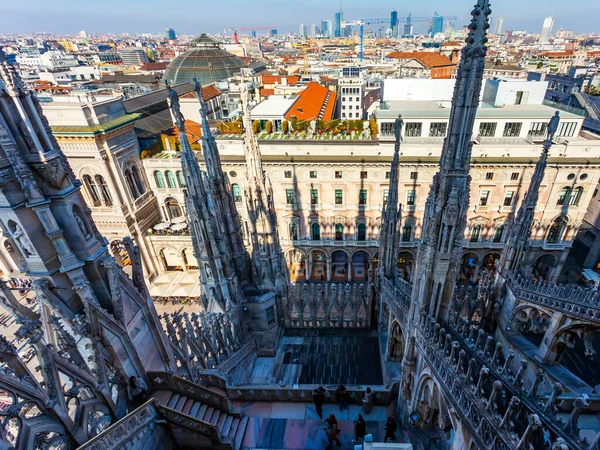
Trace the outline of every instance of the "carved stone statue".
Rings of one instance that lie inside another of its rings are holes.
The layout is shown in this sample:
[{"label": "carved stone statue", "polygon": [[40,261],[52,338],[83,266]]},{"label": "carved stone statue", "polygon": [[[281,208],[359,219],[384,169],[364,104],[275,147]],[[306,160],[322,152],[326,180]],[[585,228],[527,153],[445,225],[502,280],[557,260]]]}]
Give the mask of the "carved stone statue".
[{"label": "carved stone statue", "polygon": [[551,119],[547,127],[547,137],[550,141],[552,139],[557,131],[560,121],[559,111],[556,111],[554,116]]},{"label": "carved stone statue", "polygon": [[212,271],[209,266],[208,263],[205,263],[204,266],[206,274],[208,280],[212,281],[213,279],[213,275]]},{"label": "carved stone statue", "polygon": [[394,125],[394,130],[396,142],[401,140],[401,133],[404,121],[403,121],[401,113],[396,119]]},{"label": "carved stone statue", "polygon": [[17,224],[13,235],[14,240],[19,243],[20,246],[24,252],[27,257],[35,254],[35,250],[33,246],[19,224]]},{"label": "carved stone statue", "polygon": [[366,122],[363,122],[363,138],[368,139],[372,138],[371,137],[370,125],[368,121],[364,121]]},{"label": "carved stone statue", "polygon": [[184,118],[182,114],[180,109],[179,98],[177,94],[169,85],[167,81],[164,82],[166,86],[168,95],[168,101],[175,124],[179,130],[183,130],[184,122]]},{"label": "carved stone statue", "polygon": [[81,232],[86,239],[90,239],[92,236],[87,227],[83,219],[81,218],[79,214],[74,212],[74,217],[77,224]]},{"label": "carved stone statue", "polygon": [[317,121],[313,120],[310,123],[310,125],[309,130],[310,134],[314,136],[316,133],[316,122]]}]

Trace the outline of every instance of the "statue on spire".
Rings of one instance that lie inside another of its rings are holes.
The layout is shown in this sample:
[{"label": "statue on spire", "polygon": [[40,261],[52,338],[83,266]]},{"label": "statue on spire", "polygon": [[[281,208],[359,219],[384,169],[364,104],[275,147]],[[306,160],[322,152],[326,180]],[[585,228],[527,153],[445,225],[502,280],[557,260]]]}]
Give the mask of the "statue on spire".
[{"label": "statue on spire", "polygon": [[169,107],[171,111],[172,118],[174,123],[181,133],[184,131],[184,126],[185,120],[181,112],[180,107],[178,94],[170,87],[169,83],[165,79],[165,84],[167,91],[168,95],[167,99]]}]

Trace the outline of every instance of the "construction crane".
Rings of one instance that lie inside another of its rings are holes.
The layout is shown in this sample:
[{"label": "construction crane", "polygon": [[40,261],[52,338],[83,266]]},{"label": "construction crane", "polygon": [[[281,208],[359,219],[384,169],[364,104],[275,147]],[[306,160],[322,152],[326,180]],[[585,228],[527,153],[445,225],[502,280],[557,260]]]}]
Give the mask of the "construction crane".
[{"label": "construction crane", "polygon": [[273,26],[263,26],[259,27],[248,27],[233,29],[234,28],[224,29],[224,33],[231,32],[229,31],[233,32],[233,37],[235,44],[239,44],[238,30],[239,31],[243,32],[250,31],[257,31],[272,30],[276,28]]},{"label": "construction crane", "polygon": [[232,31],[233,33],[233,39],[235,44],[239,44],[238,33],[237,34],[237,29],[233,29],[229,28],[231,29],[225,29],[223,30],[225,34],[226,33]]},{"label": "construction crane", "polygon": [[[363,62],[364,54],[364,25],[379,24],[390,23],[390,18],[376,18],[372,19],[363,19],[356,21],[347,21],[343,23],[343,26],[360,26],[360,51],[359,55],[361,64]],[[431,22],[433,18],[425,17],[412,17],[409,13],[409,16],[403,19],[399,18],[397,22],[398,24],[403,23],[416,23]],[[451,17],[444,17],[445,20],[457,20],[456,15]]]}]

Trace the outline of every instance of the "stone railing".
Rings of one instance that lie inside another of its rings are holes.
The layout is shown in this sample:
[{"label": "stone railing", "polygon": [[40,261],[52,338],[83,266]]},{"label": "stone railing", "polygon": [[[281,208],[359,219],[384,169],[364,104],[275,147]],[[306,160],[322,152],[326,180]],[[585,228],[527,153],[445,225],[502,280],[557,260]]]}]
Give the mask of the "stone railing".
[{"label": "stone railing", "polygon": [[148,374],[154,391],[164,390],[173,392],[190,398],[196,400],[225,412],[230,413],[232,409],[228,397],[221,393],[216,392],[210,389],[190,381],[165,372],[149,372]]},{"label": "stone railing", "polygon": [[406,325],[408,322],[408,317],[412,291],[412,285],[408,282],[396,276],[393,283],[391,279],[381,276],[381,284],[382,300],[391,310],[399,321]]},{"label": "stone railing", "polygon": [[[559,383],[555,383],[550,394],[544,399],[538,391],[545,377],[544,371],[539,371],[533,381],[526,386],[525,377],[528,361],[522,359],[514,372],[511,364],[515,354],[510,350],[505,358],[502,351],[503,345],[492,337],[460,317],[456,316],[453,321],[445,323],[443,327],[429,316],[423,314],[417,328],[417,340],[427,351],[434,366],[439,365],[439,371],[451,369],[447,376],[458,377],[472,389],[480,398],[485,388],[493,387],[488,400],[479,398],[477,406],[484,405],[487,412],[488,420],[494,428],[499,428],[505,433],[497,435],[511,448],[521,442],[526,442],[530,437],[531,430],[510,430],[510,441],[504,440],[507,423],[523,407],[526,417],[548,430],[568,444],[570,449],[585,449],[590,444],[584,439],[580,438],[577,423],[579,416],[589,405],[584,396],[565,404],[560,396],[563,390]],[[502,412],[497,406],[497,399],[502,390],[511,401]],[[559,404],[563,412],[569,413],[568,421],[564,423],[556,414]],[[452,393],[453,385],[442,376],[442,380]]]},{"label": "stone railing", "polygon": [[520,275],[514,275],[510,274],[507,278],[507,283],[510,288],[517,299],[540,305],[588,320],[600,323],[600,292],[594,289],[584,289],[577,287],[573,287],[563,286],[551,283],[542,282],[529,278],[525,278]]},{"label": "stone railing", "polygon": [[216,426],[173,409],[156,403],[155,406],[162,416],[169,422],[177,425],[191,431],[205,435],[210,437],[212,443],[216,443],[220,442],[220,438]]},{"label": "stone railing", "polygon": [[[320,385],[284,385],[276,386],[268,384],[266,385],[253,385],[229,387],[227,391],[227,395],[231,400],[244,401],[285,402],[312,402],[312,392]],[[374,404],[387,405],[393,400],[393,396],[391,388],[376,386],[370,386],[372,390]],[[345,386],[349,394],[349,403],[354,403],[361,404],[365,392],[366,386]],[[328,385],[323,386],[326,390],[326,402],[335,402],[335,396],[337,385]]]},{"label": "stone railing", "polygon": [[122,448],[136,448],[137,443],[147,438],[149,434],[154,432],[156,426],[155,421],[161,418],[157,411],[154,400],[150,400],[87,442],[78,448],[78,450],[100,450]]}]

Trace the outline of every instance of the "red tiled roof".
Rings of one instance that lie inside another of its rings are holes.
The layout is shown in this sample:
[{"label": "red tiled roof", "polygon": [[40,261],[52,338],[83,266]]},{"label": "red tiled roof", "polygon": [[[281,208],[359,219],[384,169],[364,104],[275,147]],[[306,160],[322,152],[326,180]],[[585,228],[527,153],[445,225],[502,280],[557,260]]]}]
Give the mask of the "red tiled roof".
[{"label": "red tiled roof", "polygon": [[283,80],[285,79],[288,85],[296,85],[299,80],[299,76],[290,76],[266,75],[262,75],[261,77],[263,84],[279,84],[279,85],[283,84]]},{"label": "red tiled roof", "polygon": [[[202,136],[201,125],[196,122],[189,120],[185,120],[184,124],[186,136],[187,136],[190,143],[191,144],[195,143],[200,140]],[[178,129],[174,126],[173,126],[161,133],[166,136],[173,137],[179,137],[179,133]]]},{"label": "red tiled roof", "polygon": [[556,51],[552,52],[552,51],[545,52],[541,52],[539,56],[554,57],[569,56],[573,55],[574,52],[572,50],[569,50],[565,51]]},{"label": "red tiled roof", "polygon": [[455,64],[446,56],[439,53],[433,52],[393,52],[389,54],[388,53],[387,58],[400,59],[415,59],[424,65],[429,68],[448,66],[454,66]]},{"label": "red tiled roof", "polygon": [[267,97],[273,95],[274,95],[275,91],[274,89],[269,89],[264,88],[260,89],[260,96],[263,97]]},{"label": "red tiled roof", "polygon": [[[202,97],[205,102],[221,95],[221,92],[215,85],[211,84],[202,87]],[[195,91],[190,91],[185,94],[181,95],[181,98],[195,98]]]},{"label": "red tiled roof", "polygon": [[144,71],[151,71],[166,70],[167,67],[169,63],[167,62],[157,62],[153,63],[147,63],[141,66],[139,70]]},{"label": "red tiled roof", "polygon": [[310,82],[305,90],[299,93],[299,97],[285,116],[289,121],[294,116],[297,120],[315,120],[320,119],[324,121],[331,121],[333,116],[333,112],[336,100],[336,94],[325,87],[315,82]]},{"label": "red tiled roof", "polygon": [[459,41],[447,41],[441,44],[442,47],[458,46],[462,46],[462,43]]}]

